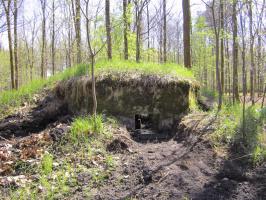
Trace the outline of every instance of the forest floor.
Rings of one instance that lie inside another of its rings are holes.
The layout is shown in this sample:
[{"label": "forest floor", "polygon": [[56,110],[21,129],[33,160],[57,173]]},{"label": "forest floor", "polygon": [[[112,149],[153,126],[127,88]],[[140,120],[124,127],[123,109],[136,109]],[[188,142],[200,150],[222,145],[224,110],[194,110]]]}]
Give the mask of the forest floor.
[{"label": "forest floor", "polygon": [[[197,120],[193,120],[193,127],[184,128],[192,132],[196,125],[197,131],[193,132],[187,133],[181,137],[177,137],[167,141],[157,141],[141,143],[137,142],[132,142],[128,146],[130,152],[119,154],[119,163],[112,175],[106,182],[103,187],[99,188],[94,199],[204,199],[208,200],[211,199],[215,200],[222,199],[266,199],[266,163],[254,169],[250,166],[241,162],[237,154],[234,150],[226,154],[220,155],[215,151],[209,141],[203,136],[213,129],[211,123],[204,124],[207,126],[198,126],[198,121],[200,117],[202,121],[202,115],[194,116]],[[178,131],[185,131],[183,127]]]},{"label": "forest floor", "polygon": [[[61,102],[52,102],[52,97],[47,97],[43,100],[38,102],[36,106],[24,106],[14,115],[7,117],[0,122],[0,189],[3,199],[10,199],[10,192],[24,187],[32,182],[36,182],[43,177],[37,173],[36,165],[41,162],[41,156],[48,149],[52,150],[54,159],[53,164],[55,168],[62,168],[62,157],[69,157],[72,167],[82,166],[94,169],[94,171],[78,172],[74,168],[69,174],[76,173],[73,179],[68,178],[65,184],[69,187],[66,191],[63,187],[58,189],[59,196],[51,196],[58,199],[168,199],[266,199],[266,162],[255,168],[245,162],[235,148],[227,149],[226,153],[215,150],[206,136],[212,132],[215,127],[215,119],[207,114],[197,113],[192,114],[181,122],[176,135],[167,141],[136,141],[121,123],[110,130],[114,136],[102,145],[104,149],[97,153],[89,163],[78,157],[78,151],[72,149],[68,152],[59,145],[62,141],[62,137],[68,133],[73,118],[66,113],[63,105],[59,106]],[[39,184],[35,193],[36,197],[45,191]],[[114,161],[110,164],[107,154],[112,156]],[[63,174],[69,173],[64,170]],[[55,180],[50,177],[50,181]],[[45,185],[42,181],[40,185]]]}]

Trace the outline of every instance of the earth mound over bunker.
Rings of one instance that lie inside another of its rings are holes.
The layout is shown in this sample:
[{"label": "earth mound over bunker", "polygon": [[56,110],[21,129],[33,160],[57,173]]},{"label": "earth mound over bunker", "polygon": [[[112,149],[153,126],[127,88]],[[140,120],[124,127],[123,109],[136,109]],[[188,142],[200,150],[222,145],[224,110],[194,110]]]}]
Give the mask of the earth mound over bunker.
[{"label": "earth mound over bunker", "polygon": [[[105,113],[121,117],[128,122],[130,128],[149,128],[160,131],[172,129],[175,122],[179,119],[182,114],[186,113],[189,109],[191,95],[196,95],[199,87],[195,82],[188,80],[181,80],[175,77],[170,76],[146,75],[127,73],[107,73],[96,76],[96,90],[98,106],[97,111],[101,113]],[[55,89],[56,96],[65,102],[68,106],[68,110],[75,114],[87,113],[91,111],[93,106],[91,93],[91,78],[87,76],[82,76],[84,77],[75,78],[59,83]],[[138,126],[138,120],[142,120]]]}]

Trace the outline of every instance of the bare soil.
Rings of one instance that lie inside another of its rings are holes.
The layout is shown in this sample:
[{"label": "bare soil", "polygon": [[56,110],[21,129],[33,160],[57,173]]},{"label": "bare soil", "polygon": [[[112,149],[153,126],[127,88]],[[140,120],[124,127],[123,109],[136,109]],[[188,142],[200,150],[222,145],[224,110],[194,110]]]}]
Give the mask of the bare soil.
[{"label": "bare soil", "polygon": [[[181,132],[174,138],[168,141],[155,141],[143,143],[133,142],[128,143],[128,149],[127,153],[119,153],[119,163],[112,175],[105,183],[103,187],[98,188],[93,199],[163,199],[204,199],[208,200],[237,199],[266,199],[266,163],[257,168],[253,168],[245,161],[239,159],[239,155],[232,150],[226,158],[218,156],[208,140],[203,139],[205,134],[212,130],[210,123],[203,127],[198,125],[200,123],[195,121],[191,115],[190,127],[184,127],[184,124],[178,128]],[[126,143],[127,139],[122,142]],[[193,130],[197,127],[197,131]]]},{"label": "bare soil", "polygon": [[[111,199],[159,199],[163,200],[168,199],[211,199],[215,200],[224,199],[266,199],[266,162],[259,167],[253,168],[249,165],[240,159],[238,154],[233,150],[229,153],[227,158],[217,155],[209,141],[205,139],[204,135],[208,134],[213,129],[212,124],[215,122],[210,119],[206,126],[199,126],[199,118],[207,118],[203,115],[194,117],[191,114],[190,122],[185,125],[180,125],[175,137],[167,141],[153,141],[137,142],[133,140],[128,132],[115,136],[114,141],[107,145],[107,149],[115,155],[118,159],[115,169],[112,173],[105,181],[102,186],[98,186],[92,190],[93,199],[102,199],[106,200]],[[49,136],[54,137],[52,140],[56,140],[56,136],[68,130],[57,126],[67,120],[68,122],[69,116],[65,117],[66,111],[60,103],[52,105],[50,100],[45,101],[36,108],[23,116],[17,115],[10,116],[0,122],[0,144],[4,147],[6,142],[16,139],[18,137],[30,137],[33,133],[38,134],[42,134],[44,130],[51,130]],[[83,193],[82,189],[74,192],[69,196],[75,199],[82,199]],[[2,179],[7,175],[2,173]]]}]

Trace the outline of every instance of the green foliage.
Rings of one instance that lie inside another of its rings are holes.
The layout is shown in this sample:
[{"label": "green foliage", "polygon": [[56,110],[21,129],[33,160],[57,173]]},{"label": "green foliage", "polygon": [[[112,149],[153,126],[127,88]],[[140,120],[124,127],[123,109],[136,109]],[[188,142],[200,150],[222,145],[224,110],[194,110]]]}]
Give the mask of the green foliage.
[{"label": "green foliage", "polygon": [[51,154],[47,153],[46,152],[43,156],[42,160],[41,161],[41,173],[45,175],[49,175],[53,170],[53,156]]},{"label": "green foliage", "polygon": [[216,99],[218,96],[218,95],[217,91],[211,90],[205,87],[204,87],[200,89],[200,95],[210,98]]},{"label": "green foliage", "polygon": [[[202,76],[203,78],[207,72],[208,71],[214,70],[214,61],[215,57],[213,54],[213,48],[214,48],[211,42],[207,42],[207,41],[215,39],[214,38],[213,30],[206,24],[206,20],[204,16],[199,16],[196,20],[194,27],[194,30],[192,35],[192,39],[193,63],[193,70],[195,73],[195,75],[198,80],[202,80]],[[206,88],[207,84],[205,81],[204,83],[203,83]],[[203,80],[206,81],[208,80]]]},{"label": "green foliage", "polygon": [[[218,114],[219,119],[219,123],[217,128],[215,132],[211,135],[211,138],[215,145],[218,146],[224,144],[230,144],[236,136],[240,122],[242,112],[241,111],[241,107],[240,103],[235,105],[224,105],[222,109]],[[216,114],[217,110],[213,111],[213,114]]]},{"label": "green foliage", "polygon": [[0,91],[5,90],[7,90],[9,88],[7,83],[8,83],[10,78],[10,74],[9,57],[9,53],[8,51],[4,51],[0,50],[0,61],[1,59],[0,66]]},{"label": "green foliage", "polygon": [[66,70],[62,72],[50,77],[47,79],[37,79],[21,87],[17,90],[14,90],[4,91],[0,93],[0,111],[3,115],[4,114],[11,108],[19,106],[23,103],[26,102],[31,103],[32,100],[34,95],[40,91],[45,87],[52,87],[57,81],[64,80],[68,79],[75,76],[79,76],[85,74],[86,74],[87,66],[85,65],[78,65],[78,66],[66,69]]},{"label": "green foliage", "polygon": [[79,142],[80,141],[87,141],[89,136],[98,133],[96,134],[101,134],[104,132],[104,128],[102,116],[101,115],[97,115],[94,117],[95,116],[84,117],[80,117],[75,119],[71,126],[70,132],[71,140],[75,143]]},{"label": "green foliage", "polygon": [[265,109],[261,109],[257,106],[251,106],[245,109],[245,122],[243,119],[243,109],[241,104],[237,104],[235,105],[227,105],[222,108],[218,115],[219,120],[218,126],[216,130],[210,137],[213,142],[215,146],[230,145],[236,144],[237,146],[241,146],[242,143],[242,149],[246,155],[251,155],[251,157],[253,164],[258,164],[262,162],[266,159],[266,140],[265,131],[263,128],[265,125],[266,120]]}]

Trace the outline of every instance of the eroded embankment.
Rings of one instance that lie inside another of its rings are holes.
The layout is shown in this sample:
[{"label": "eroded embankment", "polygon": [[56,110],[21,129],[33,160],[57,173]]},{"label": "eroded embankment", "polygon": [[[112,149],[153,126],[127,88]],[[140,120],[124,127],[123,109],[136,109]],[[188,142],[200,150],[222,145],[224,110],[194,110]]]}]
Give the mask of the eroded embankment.
[{"label": "eroded embankment", "polygon": [[[152,123],[152,128],[161,131],[167,129],[171,129],[181,115],[185,113],[189,110],[191,97],[196,96],[199,86],[194,82],[186,80],[182,80],[169,76],[147,75],[124,73],[114,73],[98,76],[96,79],[96,88],[98,108],[98,113],[105,113],[117,116],[122,116],[130,124],[135,124],[135,115],[141,115],[150,116]],[[91,112],[93,106],[91,93],[91,79],[88,77],[80,77],[61,82],[55,89],[56,96],[68,105],[68,110],[76,114]],[[131,125],[131,129],[135,126]]]}]

